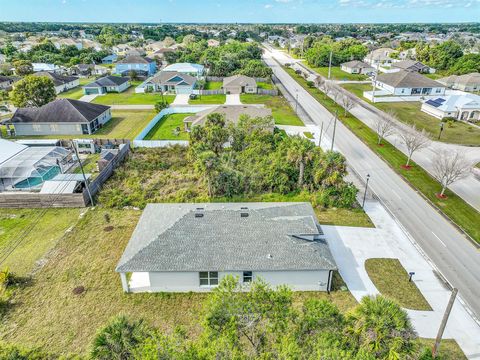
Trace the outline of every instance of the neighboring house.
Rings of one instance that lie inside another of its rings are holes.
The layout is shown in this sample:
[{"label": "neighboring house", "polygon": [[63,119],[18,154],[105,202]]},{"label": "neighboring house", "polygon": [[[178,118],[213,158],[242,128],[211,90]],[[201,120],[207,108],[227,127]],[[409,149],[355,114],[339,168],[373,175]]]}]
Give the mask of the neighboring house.
[{"label": "neighboring house", "polygon": [[[246,115],[252,117],[252,118],[259,117],[263,118],[272,116],[272,110],[268,108],[260,107],[252,105],[220,105],[197,113],[184,119],[185,130],[188,131],[194,126],[203,126],[210,114],[217,113],[223,114],[227,123],[237,123],[242,115]],[[273,132],[274,125],[273,118],[271,129]]]},{"label": "neighboring house", "polygon": [[93,49],[96,51],[101,51],[102,49],[102,44],[99,43],[99,42],[91,40],[92,39],[82,39],[82,45],[84,49]]},{"label": "neighboring house", "polygon": [[345,63],[342,63],[340,66],[341,70],[351,74],[360,74],[369,75],[375,72],[375,68],[368,64],[362,61],[357,60],[353,60]]},{"label": "neighboring house", "polygon": [[127,77],[109,76],[105,76],[90,83],[82,87],[85,95],[98,94],[100,95],[113,92],[120,93],[126,90],[130,85],[129,78]]},{"label": "neighboring house", "polygon": [[209,39],[207,42],[208,47],[216,47],[220,46],[220,41],[213,39]]},{"label": "neighboring house", "polygon": [[157,70],[155,61],[151,59],[139,56],[127,56],[127,57],[119,61],[115,65],[115,73],[120,74],[124,76],[128,76],[131,71],[135,71],[139,77],[145,77],[152,76]]},{"label": "neighboring house", "polygon": [[398,58],[401,60],[407,60],[409,59],[414,60],[416,57],[416,50],[415,48],[411,48],[411,49],[404,50],[400,52],[399,53]]},{"label": "neighboring house", "polygon": [[254,78],[243,75],[234,75],[234,76],[223,78],[223,84],[222,88],[226,94],[240,94],[245,93],[256,94],[258,89],[256,80]]},{"label": "neighboring house", "polygon": [[62,99],[58,99],[38,108],[19,108],[8,122],[9,124],[13,124],[16,136],[35,135],[73,135],[92,134],[100,128],[111,119],[111,111],[109,106],[101,105],[66,98]]},{"label": "neighboring house", "polygon": [[421,73],[434,73],[436,69],[433,69],[428,66],[423,64],[423,63],[413,60],[401,60],[403,61],[399,61],[392,64],[392,69],[394,69],[410,71]]},{"label": "neighboring house", "polygon": [[44,71],[40,71],[42,72],[37,72],[32,75],[37,76],[42,76],[50,78],[53,82],[55,87],[56,94],[62,93],[78,86],[79,86],[79,78],[75,76],[65,76],[52,72]]},{"label": "neighboring house", "polygon": [[165,59],[165,55],[168,53],[175,52],[175,49],[169,48],[162,48],[152,53],[151,56],[156,59],[163,60]]},{"label": "neighboring house", "polygon": [[176,63],[167,66],[162,70],[165,71],[172,71],[190,75],[195,77],[200,78],[205,74],[205,68],[203,65],[190,63]]},{"label": "neighboring house", "polygon": [[35,72],[47,71],[51,72],[60,73],[64,72],[64,68],[54,64],[44,63],[32,63],[34,73]]},{"label": "neighboring house", "polygon": [[365,62],[373,66],[381,66],[393,64],[394,60],[391,56],[392,54],[396,52],[396,51],[390,48],[380,48],[375,50],[374,50],[367,55],[364,59]]},{"label": "neighboring house", "polygon": [[413,96],[436,95],[443,95],[446,89],[445,86],[438,82],[428,78],[416,72],[401,70],[397,72],[381,74],[377,76],[375,84],[378,88],[382,89],[393,95],[400,96]]},{"label": "neighboring house", "polygon": [[164,70],[155,76],[147,80],[141,87],[144,93],[146,89],[155,92],[159,92],[181,94],[192,94],[196,84],[197,78],[187,74],[181,73],[174,71],[166,71]]},{"label": "neighboring house", "polygon": [[93,75],[97,76],[106,75],[109,71],[106,67],[100,66],[93,64],[79,64],[72,67],[71,72],[76,75],[83,77],[88,77]]},{"label": "neighboring house", "polygon": [[58,49],[59,49],[63,46],[75,46],[78,50],[82,50],[83,49],[83,45],[82,40],[77,40],[70,38],[60,38],[58,39],[53,41],[54,46]]},{"label": "neighboring house", "polygon": [[448,118],[453,118],[464,121],[477,122],[480,120],[480,96],[472,94],[462,94],[458,95],[452,95],[434,99],[428,100],[422,104],[421,110],[439,119]]},{"label": "neighboring house", "polygon": [[310,203],[285,203],[208,203],[148,204],[145,209],[116,268],[121,278],[122,287],[125,292],[205,292],[215,288],[226,275],[238,277],[240,284],[247,286],[254,280],[262,279],[273,286],[286,285],[297,291],[331,291],[333,272],[338,269]]},{"label": "neighboring house", "polygon": [[471,74],[459,75],[461,76],[454,75],[437,80],[439,82],[450,88],[463,91],[472,92],[480,91],[480,73],[469,73]]},{"label": "neighboring house", "polygon": [[116,54],[112,54],[107,56],[102,59],[102,64],[111,64],[115,63],[118,59],[118,56]]}]

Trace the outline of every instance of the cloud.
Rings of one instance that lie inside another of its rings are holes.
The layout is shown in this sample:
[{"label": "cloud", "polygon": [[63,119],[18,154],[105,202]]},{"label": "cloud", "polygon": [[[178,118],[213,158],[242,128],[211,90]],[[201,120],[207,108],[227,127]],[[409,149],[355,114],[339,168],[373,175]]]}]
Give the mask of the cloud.
[{"label": "cloud", "polygon": [[351,7],[368,8],[443,8],[453,8],[468,7],[480,5],[480,0],[382,0],[378,1],[368,0],[337,0],[338,5],[343,7],[347,6]]},{"label": "cloud", "polygon": [[271,4],[267,4],[263,7],[266,9],[270,9],[273,8],[273,5]]}]

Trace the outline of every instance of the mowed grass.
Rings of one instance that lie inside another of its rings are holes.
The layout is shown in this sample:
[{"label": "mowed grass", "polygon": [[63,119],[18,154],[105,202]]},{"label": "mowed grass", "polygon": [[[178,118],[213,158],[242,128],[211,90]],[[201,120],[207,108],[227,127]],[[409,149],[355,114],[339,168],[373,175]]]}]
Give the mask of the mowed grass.
[{"label": "mowed grass", "polygon": [[384,141],[384,146],[380,148],[377,144],[378,139],[376,133],[361,121],[349,113],[344,117],[344,110],[330,98],[325,98],[324,94],[317,88],[309,88],[303,78],[299,76],[291,69],[285,68],[285,70],[321,104],[333,113],[337,110],[339,114],[339,119],[346,126],[375,153],[381,158],[394,170],[436,206],[462,229],[475,241],[480,242],[480,212],[479,212],[450,190],[446,190],[447,199],[439,199],[435,196],[441,189],[441,185],[424,170],[413,162],[411,162],[412,167],[409,171],[404,169],[400,166],[406,164],[407,157],[387,141]]},{"label": "mowed grass", "polygon": [[[184,125],[183,120],[187,117],[193,114],[179,114],[170,114],[163,117],[152,129],[143,140],[189,140],[189,134],[184,129]],[[179,129],[178,135],[177,133],[177,129]]]},{"label": "mowed grass", "polygon": [[257,82],[258,89],[259,88],[267,90],[272,90],[274,89],[274,85],[272,83],[262,82]]},{"label": "mowed grass", "polygon": [[431,311],[432,309],[416,285],[414,281],[409,282],[409,275],[398,259],[384,258],[373,258],[365,260],[365,268],[370,278],[380,293],[385,296],[395,301],[401,306],[408,309],[426,311]]},{"label": "mowed grass", "polygon": [[76,88],[75,88],[63,93],[58,94],[57,97],[60,98],[67,98],[77,100],[84,96],[83,89],[81,86]]},{"label": "mowed grass", "polygon": [[0,209],[0,252],[2,259],[7,255],[6,260],[2,263],[1,268],[8,267],[11,272],[20,276],[25,276],[31,272],[35,266],[36,262],[43,257],[45,253],[49,251],[65,233],[70,228],[78,221],[81,209],[51,209],[47,210],[37,209]]},{"label": "mowed grass", "polygon": [[[75,229],[64,238],[51,253],[49,260],[35,278],[31,285],[16,293],[14,300],[16,305],[7,313],[0,326],[1,340],[26,346],[38,346],[58,354],[75,353],[86,353],[98,328],[102,326],[112,317],[119,314],[124,314],[133,319],[143,318],[150,324],[156,327],[163,333],[171,333],[176,326],[185,326],[189,335],[195,337],[200,331],[200,320],[204,303],[208,295],[199,293],[151,293],[125,294],[122,289],[119,276],[114,270],[142,212],[133,210],[106,210],[98,207],[89,211],[79,222]],[[356,301],[348,291],[334,291],[330,294],[317,292],[299,293],[295,295],[295,302],[300,306],[306,299],[314,297],[332,301],[345,311],[356,305]],[[72,290],[79,286],[85,286],[85,292],[80,295],[75,295]],[[106,224],[104,216],[108,212],[111,221]]]},{"label": "mowed grass", "polygon": [[[132,83],[131,87],[125,91],[121,93],[110,93],[103,95],[98,96],[91,102],[93,103],[107,105],[153,105],[158,102],[162,100],[162,95],[159,93],[135,93],[135,89],[136,85]],[[175,95],[163,95],[163,99],[170,104],[174,101]]]},{"label": "mowed grass", "polygon": [[[442,339],[438,355],[438,359],[459,360],[467,360],[467,358],[460,347],[455,340],[451,339]],[[422,345],[429,348],[433,348],[435,341],[434,339],[418,338],[418,342]]]},{"label": "mowed grass", "polygon": [[282,96],[259,95],[251,94],[242,94],[240,97],[242,103],[247,104],[263,104],[272,110],[272,115],[277,125],[283,125],[304,126],[304,124],[297,115],[291,107],[287,100]]},{"label": "mowed grass", "polygon": [[218,82],[212,81],[207,81],[204,88],[206,90],[217,90],[222,88],[223,84],[223,82],[217,81]]},{"label": "mowed grass", "polygon": [[189,104],[193,105],[206,104],[224,104],[226,100],[226,95],[222,94],[215,94],[213,95],[198,95],[196,99],[189,99]]},{"label": "mowed grass", "polygon": [[[394,111],[401,122],[408,124],[414,124],[419,129],[425,129],[432,137],[437,142],[440,129],[441,120],[427,114],[421,111],[422,102],[413,102],[379,103],[372,103],[363,96],[363,91],[372,91],[372,86],[368,84],[344,84],[342,87],[381,110],[386,111],[390,110]],[[465,122],[458,121],[451,124],[445,124],[443,132],[440,139],[441,142],[466,145],[480,146],[480,129]]]},{"label": "mowed grass", "polygon": [[365,212],[361,208],[355,209],[329,208],[325,209],[319,208],[314,208],[315,213],[321,225],[327,225],[345,226],[360,227],[368,227],[372,228],[375,227],[371,220]]},{"label": "mowed grass", "polygon": [[[341,80],[359,81],[368,80],[368,76],[361,74],[352,74],[342,71],[339,66],[331,66],[331,75],[330,80],[336,80],[343,81]],[[305,62],[306,66],[318,73],[328,79],[328,67],[314,67]]]}]

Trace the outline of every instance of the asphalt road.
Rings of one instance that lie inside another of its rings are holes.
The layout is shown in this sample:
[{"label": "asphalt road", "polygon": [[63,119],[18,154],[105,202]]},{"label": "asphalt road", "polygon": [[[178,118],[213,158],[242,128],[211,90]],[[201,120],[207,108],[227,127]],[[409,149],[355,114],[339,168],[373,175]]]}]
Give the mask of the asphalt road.
[{"label": "asphalt road", "polygon": [[[370,184],[372,189],[415,241],[432,261],[442,274],[453,286],[458,288],[462,299],[479,319],[480,317],[480,253],[461,233],[433,208],[403,180],[382,160],[340,122],[336,124],[335,149],[344,154],[349,164],[358,174],[371,175]],[[296,97],[298,92],[298,99],[299,103],[317,125],[324,123],[327,136],[332,137],[333,125],[328,126],[333,116],[292,78],[281,67],[273,58],[273,52],[265,51],[264,61],[271,67],[275,75],[287,90]]]}]

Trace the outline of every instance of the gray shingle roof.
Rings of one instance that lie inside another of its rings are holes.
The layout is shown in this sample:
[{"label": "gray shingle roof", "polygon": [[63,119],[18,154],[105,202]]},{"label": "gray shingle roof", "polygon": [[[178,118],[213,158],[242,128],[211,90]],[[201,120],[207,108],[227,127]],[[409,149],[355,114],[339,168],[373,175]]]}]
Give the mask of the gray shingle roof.
[{"label": "gray shingle roof", "polygon": [[123,59],[117,62],[117,63],[124,64],[147,64],[153,62],[153,60],[148,58],[137,55],[130,55],[128,56],[127,56]]},{"label": "gray shingle roof", "polygon": [[413,60],[407,60],[409,59],[397,62],[396,62],[392,64],[392,67],[411,71],[423,71],[429,68],[425,65],[420,62]]},{"label": "gray shingle roof", "polygon": [[341,66],[345,66],[349,68],[372,68],[372,66],[362,61],[356,60],[351,60],[353,61],[346,62],[341,64]]},{"label": "gray shingle roof", "polygon": [[41,71],[33,74],[35,76],[40,76],[49,77],[53,82],[55,86],[58,86],[66,84],[74,81],[79,79],[78,77],[72,76],[65,76],[57,74],[52,72],[45,71]]},{"label": "gray shingle roof", "polygon": [[402,70],[392,73],[386,73],[382,74],[377,77],[377,81],[391,86],[396,88],[400,88],[431,87],[438,87],[440,88],[445,86],[438,82],[424,76],[416,72]]},{"label": "gray shingle roof", "polygon": [[[116,268],[117,272],[193,271],[294,270],[333,270],[337,268],[310,203],[207,203],[205,204],[148,204]],[[203,208],[203,217],[196,217],[196,208]],[[248,217],[241,217],[242,207],[247,207]]]},{"label": "gray shingle roof", "polygon": [[254,78],[243,75],[235,75],[233,76],[224,78],[223,81],[223,86],[224,88],[230,86],[256,86],[256,81]]},{"label": "gray shingle roof", "polygon": [[130,79],[126,77],[112,76],[105,76],[90,83],[84,86],[85,87],[89,88],[96,87],[117,86],[121,85],[129,81]]},{"label": "gray shingle roof", "polygon": [[17,109],[14,115],[9,122],[12,123],[86,123],[91,121],[109,109],[109,106],[101,105],[66,98],[55,100],[39,108],[21,108]]}]

